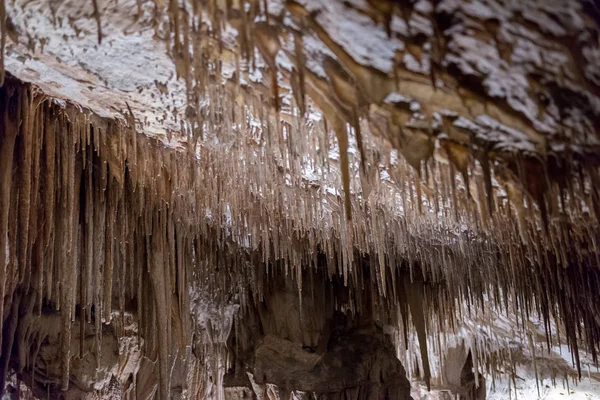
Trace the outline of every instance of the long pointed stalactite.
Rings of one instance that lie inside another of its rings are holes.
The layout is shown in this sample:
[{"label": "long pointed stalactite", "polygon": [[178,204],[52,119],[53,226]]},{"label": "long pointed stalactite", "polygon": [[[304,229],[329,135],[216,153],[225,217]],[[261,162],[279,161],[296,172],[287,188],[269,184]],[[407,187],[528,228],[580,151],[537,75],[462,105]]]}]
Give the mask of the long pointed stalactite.
[{"label": "long pointed stalactite", "polygon": [[4,84],[5,76],[5,51],[7,28],[6,26],[7,22],[7,18],[6,11],[5,0],[0,0],[0,87]]}]

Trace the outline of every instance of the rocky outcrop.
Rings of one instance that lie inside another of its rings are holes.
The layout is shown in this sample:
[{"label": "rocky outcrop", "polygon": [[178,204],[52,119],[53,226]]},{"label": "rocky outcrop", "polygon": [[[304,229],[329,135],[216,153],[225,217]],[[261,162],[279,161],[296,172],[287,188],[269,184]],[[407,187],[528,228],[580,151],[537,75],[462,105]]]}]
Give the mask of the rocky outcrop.
[{"label": "rocky outcrop", "polygon": [[[292,279],[275,272],[272,282],[264,281],[270,288],[265,292],[263,300],[236,321],[241,325],[233,330],[236,334],[230,338],[229,346],[233,349],[234,362],[225,379],[225,387],[243,387],[240,382],[246,381],[245,391],[251,389],[258,399],[287,399],[292,395],[299,399],[317,398],[325,400],[346,399],[396,399],[401,400],[410,398],[410,385],[403,367],[396,355],[392,340],[375,321],[372,312],[366,305],[371,303],[369,290],[364,290],[361,308],[339,312],[334,305],[348,304],[347,290],[341,282],[329,281],[321,273],[313,272],[314,276],[304,288],[302,295],[298,295],[295,284]],[[245,348],[244,343],[253,343]]]},{"label": "rocky outcrop", "polygon": [[300,347],[298,343],[272,336],[265,336],[254,352],[254,367],[249,374],[253,389],[259,399],[267,399],[269,391],[275,390],[279,399],[287,399],[292,391],[298,398],[309,398],[313,395],[322,400],[353,399],[397,399],[402,400],[410,398],[410,385],[400,361],[395,356],[395,350],[389,341],[385,341],[382,332],[373,328],[347,332],[336,330],[330,339],[327,347],[322,355]]},{"label": "rocky outcrop", "polygon": [[[70,369],[69,382],[69,391],[64,393],[60,390],[62,381],[62,358],[60,314],[45,310],[42,316],[22,315],[18,324],[12,351],[3,352],[4,365],[17,373],[19,379],[36,398],[67,399],[81,399],[93,393],[100,397],[109,398],[125,398],[134,394],[134,380],[148,365],[144,362],[138,341],[137,327],[132,315],[126,315],[122,322],[126,325],[104,326],[100,335],[93,331],[95,327],[88,325],[81,330],[77,321],[72,325],[72,332]],[[118,334],[113,329],[121,330]]]}]

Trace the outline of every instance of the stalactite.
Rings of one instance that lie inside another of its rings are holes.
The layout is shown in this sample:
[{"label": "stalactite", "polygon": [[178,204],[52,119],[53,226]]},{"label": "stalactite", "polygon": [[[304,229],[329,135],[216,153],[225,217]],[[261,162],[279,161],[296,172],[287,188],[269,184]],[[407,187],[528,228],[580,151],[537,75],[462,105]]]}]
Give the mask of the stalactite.
[{"label": "stalactite", "polygon": [[20,183],[19,188],[19,205],[18,232],[19,252],[17,255],[17,261],[19,265],[19,279],[22,280],[25,275],[29,275],[28,267],[27,250],[29,242],[29,220],[31,215],[30,211],[31,185],[32,150],[34,138],[34,130],[33,126],[36,116],[36,108],[28,90],[26,90],[23,95],[21,108],[23,111],[23,115],[19,135],[22,139],[22,149],[19,157],[22,161],[22,167],[19,179]]},{"label": "stalactite", "polygon": [[[294,46],[296,61],[296,67],[298,71],[298,93],[297,100],[298,106],[302,115],[305,115],[306,111],[306,78],[305,63],[306,63],[303,46],[304,48],[303,40],[301,34],[297,33],[294,36]],[[294,83],[295,79],[291,82]]]},{"label": "stalactite", "polygon": [[352,220],[352,211],[350,187],[350,162],[348,156],[348,136],[345,124],[340,118],[334,118],[334,130],[337,138],[340,154],[340,166],[342,173],[342,179],[344,195],[344,205],[347,220]]},{"label": "stalactite", "polygon": [[0,0],[0,88],[4,85],[5,79],[5,50],[7,29],[6,25],[7,19],[5,4],[5,0]]},{"label": "stalactite", "polygon": [[119,197],[118,189],[116,184],[109,171],[107,190],[106,217],[106,234],[105,239],[106,247],[104,259],[103,280],[103,318],[106,323],[110,322],[112,318],[112,298],[115,254],[117,242],[115,228],[117,228],[117,204]]},{"label": "stalactite", "polygon": [[423,290],[421,282],[410,282],[405,279],[404,285],[412,320],[418,335],[419,346],[421,354],[421,360],[424,371],[424,378],[429,390],[431,386],[431,373],[427,345],[427,337],[425,315],[423,300]]},{"label": "stalactite", "polygon": [[[26,269],[30,269],[23,278],[23,284],[28,287],[36,287],[32,281],[36,276],[41,274],[37,270],[41,265],[41,255],[37,255],[40,262],[34,262],[34,248],[39,249],[41,246],[38,237],[40,229],[38,221],[39,217],[40,182],[41,156],[41,149],[43,141],[44,121],[44,116],[41,110],[36,113],[36,119],[32,127],[33,147],[31,175],[31,205],[30,203],[31,216],[28,229],[29,230],[26,262],[32,265],[26,265]],[[41,283],[35,292],[38,297],[41,293]],[[36,302],[32,301],[32,305]]]},{"label": "stalactite", "polygon": [[[7,285],[9,260],[9,255],[6,250],[10,249],[8,241],[9,239],[9,214],[11,203],[11,196],[13,168],[13,155],[20,117],[21,101],[21,91],[5,89],[3,95],[5,99],[1,104],[0,111],[2,114],[2,134],[0,137],[0,175],[3,179],[0,179],[0,286],[0,310],[4,310]],[[3,323],[3,316],[0,320],[0,331],[4,332]],[[12,103],[14,108],[14,98],[16,98],[16,111],[10,109]],[[3,343],[0,336],[0,349],[2,349]]]},{"label": "stalactite", "polygon": [[170,297],[170,291],[165,282],[165,272],[168,273],[168,268],[165,268],[165,246],[164,239],[165,231],[161,228],[164,228],[164,222],[165,218],[164,211],[155,214],[152,223],[151,244],[149,249],[151,253],[148,260],[149,264],[148,269],[149,269],[155,308],[158,315],[157,322],[159,363],[159,391],[161,399],[170,399],[170,359],[169,355],[170,351],[169,344],[170,342],[168,334],[170,323],[168,316],[170,312],[167,308],[167,297]]},{"label": "stalactite", "polygon": [[[55,234],[54,230],[55,216],[54,218],[56,194],[55,190],[56,174],[56,141],[57,117],[49,109],[46,119],[46,132],[44,144],[45,172],[45,179],[44,202],[45,206],[44,241],[44,247],[46,255],[46,280],[45,278],[46,291],[44,294],[48,299],[52,298],[54,264]],[[40,310],[42,300],[40,298]]]},{"label": "stalactite", "polygon": [[[85,185],[84,221],[83,228],[84,226],[85,247],[84,252],[85,256],[84,263],[85,268],[81,273],[81,285],[82,297],[80,305],[83,310],[83,316],[91,311],[91,306],[94,301],[93,273],[94,261],[94,244],[95,232],[94,217],[95,213],[94,200],[94,194],[92,182],[93,176],[93,167],[91,154],[89,156],[84,170],[85,176]],[[79,323],[83,323],[84,319],[83,317]]]},{"label": "stalactite", "polygon": [[102,42],[103,35],[102,31],[102,27],[100,10],[98,4],[98,0],[92,0],[92,1],[94,12],[93,14],[96,21],[97,29],[97,34],[98,44],[100,45]]}]

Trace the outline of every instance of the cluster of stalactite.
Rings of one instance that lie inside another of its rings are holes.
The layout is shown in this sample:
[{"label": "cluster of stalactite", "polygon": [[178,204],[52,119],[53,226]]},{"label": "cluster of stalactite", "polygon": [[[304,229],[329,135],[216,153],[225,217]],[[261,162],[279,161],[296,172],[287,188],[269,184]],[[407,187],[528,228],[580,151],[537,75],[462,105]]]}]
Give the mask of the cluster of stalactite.
[{"label": "cluster of stalactite", "polygon": [[[573,145],[563,152],[553,151],[553,142],[502,101],[489,97],[480,78],[466,75],[460,62],[442,65],[443,51],[451,52],[452,36],[444,34],[454,22],[442,8],[431,13],[431,69],[426,77],[399,67],[388,73],[358,63],[330,37],[307,4],[285,3],[296,30],[265,10],[270,2],[225,2],[228,7],[171,1],[165,11],[156,5],[157,30],[168,16],[169,46],[180,76],[187,84],[188,107],[181,122],[184,149],[166,148],[163,143],[135,133],[145,127],[130,108],[126,120],[105,121],[72,105],[52,101],[34,88],[9,81],[0,92],[0,290],[3,328],[2,359],[7,366],[14,351],[31,348],[27,340],[43,342],[43,334],[31,335],[18,323],[23,313],[40,314],[46,309],[60,311],[63,336],[63,389],[68,385],[71,322],[78,319],[94,325],[100,341],[101,325],[133,308],[148,359],[159,358],[160,398],[168,398],[170,370],[175,352],[192,343],[188,294],[191,281],[199,281],[219,305],[230,300],[231,286],[239,289],[242,312],[265,297],[262,275],[275,266],[294,277],[301,303],[307,282],[303,271],[324,269],[329,280],[339,279],[349,288],[347,301],[336,306],[352,314],[361,310],[361,287],[371,286],[376,317],[400,328],[399,344],[406,349],[409,331],[415,330],[419,344],[420,372],[429,379],[427,334],[454,330],[467,314],[489,321],[488,307],[518,316],[519,327],[526,332],[530,316],[540,316],[546,326],[548,347],[552,347],[551,325],[559,324],[576,358],[581,347],[596,359],[600,341],[600,307],[594,300],[600,286],[599,253],[600,177],[593,140],[598,114],[587,94],[555,81],[549,71],[537,71],[529,76],[541,109],[560,110],[563,130]],[[513,127],[530,138],[534,150],[511,151],[482,139],[480,131],[503,137]],[[319,38],[333,55],[319,55],[324,77],[305,65],[309,55],[303,40]],[[475,345],[472,363],[494,370],[511,356]],[[270,85],[242,85],[261,56],[271,73]],[[508,46],[493,17],[475,27],[502,49]],[[421,12],[379,1],[372,9],[375,19],[400,11],[406,19]],[[238,48],[231,49],[221,40],[226,22],[238,29]],[[406,36],[407,53],[423,45],[419,24]],[[597,85],[581,72],[575,81],[595,93]],[[295,64],[291,69],[280,68],[275,59],[284,52]],[[10,29],[0,0],[3,44]],[[228,356],[220,354],[212,371],[222,370]],[[225,80],[223,68],[229,61],[234,76]],[[198,353],[225,352],[222,347],[209,346]],[[94,2],[97,24],[102,27],[102,14]],[[290,86],[279,88],[278,72]],[[307,112],[315,106],[323,117]],[[489,114],[495,122],[479,118]]]},{"label": "cluster of stalactite", "polygon": [[[171,350],[185,348],[189,336],[187,299],[189,288],[193,239],[182,232],[185,228],[174,220],[173,210],[177,199],[165,200],[168,179],[160,179],[161,184],[145,186],[138,183],[125,164],[113,163],[111,157],[129,147],[130,162],[144,151],[136,146],[136,135],[124,135],[115,125],[92,120],[77,111],[63,109],[33,88],[8,81],[1,90],[0,150],[2,167],[0,214],[0,270],[2,319],[2,369],[4,376],[17,359],[17,370],[35,368],[36,352],[49,334],[43,326],[36,329],[32,320],[50,312],[58,312],[61,319],[61,389],[68,390],[72,355],[71,338],[73,323],[78,320],[82,350],[86,325],[94,326],[97,340],[96,351],[100,352],[103,324],[110,324],[113,318],[124,318],[126,311],[136,311],[143,351],[153,361],[158,353],[161,398],[167,398]],[[33,369],[31,376],[43,377],[48,372]],[[156,164],[158,177],[165,169],[164,165]]]},{"label": "cluster of stalactite", "polygon": [[[564,191],[555,183],[547,220],[524,189],[496,203],[494,215],[482,220],[476,202],[446,169],[430,160],[428,177],[435,191],[419,186],[417,172],[399,160],[404,186],[379,183],[368,199],[352,198],[352,219],[347,219],[342,200],[333,197],[323,202],[323,193],[308,187],[292,189],[280,174],[261,170],[273,165],[258,162],[256,152],[242,149],[230,155],[185,153],[166,148],[138,134],[125,124],[101,120],[71,105],[57,104],[32,87],[12,81],[1,89],[1,114],[0,249],[3,317],[2,358],[5,367],[44,341],[43,330],[33,335],[19,322],[53,309],[61,315],[63,390],[69,386],[70,337],[75,319],[94,326],[100,342],[102,325],[132,309],[137,315],[142,346],[149,359],[157,359],[161,398],[168,398],[170,370],[174,355],[191,343],[188,296],[191,282],[199,281],[217,305],[230,301],[232,286],[239,292],[243,311],[252,296],[256,304],[265,298],[263,278],[275,266],[295,279],[301,300],[306,281],[303,270],[324,270],[326,276],[347,286],[347,299],[335,306],[350,314],[361,313],[361,287],[372,286],[371,305],[378,319],[402,328],[404,339],[410,331],[417,332],[423,376],[429,378],[426,334],[451,330],[468,314],[486,319],[485,306],[520,316],[520,327],[526,331],[529,315],[541,315],[549,330],[552,321],[561,324],[576,357],[580,346],[596,357],[599,343],[598,306],[592,301],[600,284],[597,268],[597,192],[593,180],[597,171],[583,166],[566,181]],[[474,365],[499,363],[483,349],[474,355]],[[24,368],[36,358],[34,354],[19,358],[18,368]],[[518,165],[532,177],[525,160]],[[203,374],[192,375],[199,385]]]},{"label": "cluster of stalactite", "polygon": [[[584,1],[569,9],[507,6],[499,14],[489,14],[498,5],[492,1],[464,7],[460,1],[430,2],[427,7],[383,1],[344,5],[381,23],[390,38],[401,38],[405,46],[387,72],[357,60],[350,49],[328,30],[328,7],[305,1],[243,1],[222,3],[174,2],[165,7],[155,3],[158,24],[168,17],[169,49],[181,78],[186,82],[189,108],[193,109],[206,98],[215,99],[209,77],[223,81],[222,63],[233,63],[236,71],[224,86],[250,103],[254,93],[246,94],[240,83],[262,58],[271,76],[266,84],[271,104],[254,112],[267,127],[268,148],[275,148],[282,161],[278,164],[295,179],[303,159],[293,154],[307,152],[310,160],[321,160],[321,165],[329,167],[329,160],[318,152],[321,142],[312,149],[305,147],[302,125],[310,103],[324,115],[321,137],[327,139],[331,128],[339,149],[337,193],[343,194],[336,203],[339,219],[328,226],[339,235],[339,246],[304,205],[292,206],[298,197],[286,197],[284,208],[294,226],[286,236],[284,224],[277,224],[280,236],[304,239],[309,249],[318,248],[326,254],[331,276],[339,272],[346,280],[355,277],[358,256],[369,254],[381,296],[397,291],[394,269],[408,269],[412,280],[446,283],[449,299],[461,299],[457,308],[452,301],[427,300],[428,304],[440,304],[451,317],[435,326],[452,326],[460,312],[478,313],[487,301],[520,317],[519,324],[525,328],[531,314],[539,315],[546,325],[548,348],[552,347],[551,321],[562,321],[567,341],[576,354],[582,343],[596,361],[599,335],[598,310],[592,299],[600,283],[597,232],[600,201],[597,155],[598,77],[593,71],[598,59],[591,55],[598,46],[597,7]],[[559,62],[568,78],[560,83],[553,69],[521,54],[523,32],[528,32],[529,49],[535,46],[568,55]],[[379,182],[378,158],[391,154],[368,150],[388,146],[398,150],[402,158],[389,172],[392,189]],[[204,131],[220,130],[211,117],[190,114],[192,142]],[[290,253],[275,238],[274,259],[299,259],[296,265],[315,264],[309,257]],[[224,44],[227,25],[236,29],[237,45]],[[526,65],[525,82],[503,78],[508,73],[523,74],[515,65]],[[575,27],[564,21],[564,12],[577,13],[582,24]],[[405,59],[408,53],[424,67],[416,73]],[[390,21],[404,19],[405,32],[393,31]],[[304,39],[318,40],[328,51],[304,45]],[[492,56],[477,53],[477,46],[490,46]],[[271,249],[262,240],[264,259],[268,261]],[[320,69],[307,66],[307,58],[319,61]],[[266,192],[257,190],[268,205],[271,185]],[[304,203],[318,210],[320,198]],[[347,152],[353,139],[358,157]],[[543,18],[559,20],[558,29]],[[498,94],[495,85],[507,86],[503,94]],[[420,331],[432,323],[415,323]],[[483,61],[464,62],[472,55]],[[525,96],[514,85],[527,88]],[[284,57],[292,66],[276,60]],[[387,142],[377,142],[371,133]],[[259,232],[267,232],[267,223]]]}]

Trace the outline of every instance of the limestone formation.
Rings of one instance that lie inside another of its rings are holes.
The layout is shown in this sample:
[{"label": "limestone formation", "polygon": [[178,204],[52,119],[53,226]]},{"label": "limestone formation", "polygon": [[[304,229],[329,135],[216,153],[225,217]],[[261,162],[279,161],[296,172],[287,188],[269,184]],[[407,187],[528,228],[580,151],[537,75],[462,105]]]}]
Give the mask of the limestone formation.
[{"label": "limestone formation", "polygon": [[[525,367],[537,381],[571,382],[582,377],[596,381],[600,343],[600,7],[592,0],[351,0],[342,2],[319,0],[0,0],[0,391],[11,398],[310,399],[417,399],[415,380],[432,392],[468,400],[484,399],[503,378],[516,390],[519,371]],[[556,354],[564,349],[572,358],[571,366]]]}]

